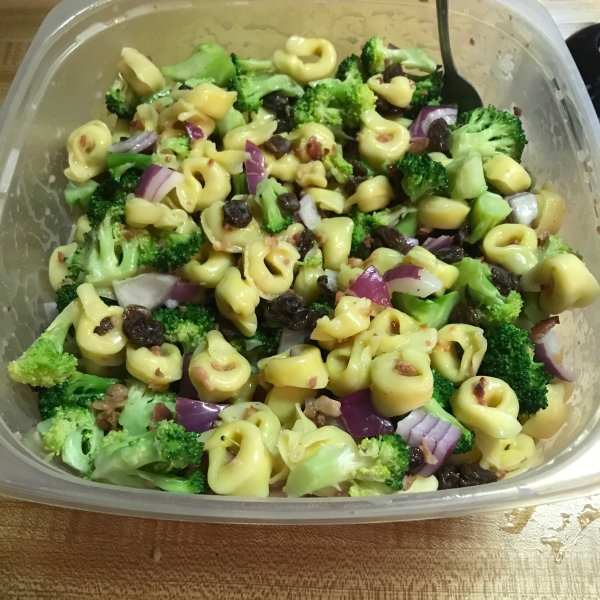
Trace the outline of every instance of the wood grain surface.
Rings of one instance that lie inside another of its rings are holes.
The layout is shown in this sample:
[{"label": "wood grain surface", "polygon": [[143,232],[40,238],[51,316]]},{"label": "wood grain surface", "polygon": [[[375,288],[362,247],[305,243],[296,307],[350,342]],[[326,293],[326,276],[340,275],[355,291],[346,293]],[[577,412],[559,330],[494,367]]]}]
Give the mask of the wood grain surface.
[{"label": "wood grain surface", "polygon": [[[454,599],[467,600],[547,599],[552,600],[598,599],[600,595],[600,496],[563,503],[458,519],[412,523],[322,527],[223,526],[172,522],[101,515],[0,498],[0,600],[72,600],[93,599],[128,600],[233,599],[344,600],[349,599],[382,600],[405,598],[424,600]],[[0,103],[3,98],[35,32],[55,0],[0,0]],[[565,36],[589,23],[600,21],[600,0],[545,0]]]}]

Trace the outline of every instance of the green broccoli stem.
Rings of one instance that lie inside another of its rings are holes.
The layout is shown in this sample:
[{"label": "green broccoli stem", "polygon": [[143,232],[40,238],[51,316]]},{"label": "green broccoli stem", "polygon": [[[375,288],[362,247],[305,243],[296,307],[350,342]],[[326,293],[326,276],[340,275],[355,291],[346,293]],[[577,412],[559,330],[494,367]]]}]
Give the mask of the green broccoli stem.
[{"label": "green broccoli stem", "polygon": [[136,153],[125,152],[121,153],[109,154],[106,159],[107,165],[110,170],[127,164],[134,166],[143,170],[144,169],[154,162],[153,156],[144,154]]}]

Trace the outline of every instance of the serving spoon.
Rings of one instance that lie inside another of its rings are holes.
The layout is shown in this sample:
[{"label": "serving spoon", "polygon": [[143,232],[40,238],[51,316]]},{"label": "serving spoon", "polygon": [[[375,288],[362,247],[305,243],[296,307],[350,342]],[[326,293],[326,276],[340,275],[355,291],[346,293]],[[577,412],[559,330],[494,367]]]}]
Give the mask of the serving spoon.
[{"label": "serving spoon", "polygon": [[480,96],[474,86],[463,77],[462,77],[458,71],[453,58],[451,49],[449,27],[449,13],[448,0],[436,0],[437,18],[439,39],[443,65],[444,69],[443,84],[443,95],[445,104],[456,104],[460,113],[482,107],[483,103]]}]

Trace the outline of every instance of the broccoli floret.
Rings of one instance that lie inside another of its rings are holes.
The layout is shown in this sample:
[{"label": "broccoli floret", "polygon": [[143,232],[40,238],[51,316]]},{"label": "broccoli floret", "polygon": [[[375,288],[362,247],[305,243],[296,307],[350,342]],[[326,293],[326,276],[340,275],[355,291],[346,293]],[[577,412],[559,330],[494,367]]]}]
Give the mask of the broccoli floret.
[{"label": "broccoli floret", "polygon": [[532,415],[548,406],[546,383],[552,378],[544,369],[542,364],[534,362],[534,346],[530,340],[528,332],[508,323],[504,323],[486,333],[488,346],[477,375],[485,375],[502,379],[513,389],[519,401],[520,415]]},{"label": "broccoli floret", "polygon": [[497,153],[507,154],[519,162],[527,141],[520,119],[516,116],[505,111],[499,110],[490,105],[486,108],[479,108],[460,115],[458,123],[459,127],[451,133],[450,148],[453,157],[457,157],[465,152],[476,151],[484,158],[490,157]]},{"label": "broccoli floret", "polygon": [[198,345],[204,341],[207,333],[215,328],[215,320],[212,314],[204,307],[195,305],[188,303],[181,303],[176,309],[170,309],[165,307],[157,309],[153,314],[153,318],[164,324],[165,330],[165,338],[168,342],[181,344],[185,353],[193,352]]},{"label": "broccoli floret", "polygon": [[[124,237],[121,223],[115,223],[109,214],[107,214],[96,231],[89,232],[90,236],[93,241],[87,262],[84,268],[85,272],[84,281],[100,287],[111,285],[113,281],[126,279],[135,275],[138,267],[139,257],[138,242],[136,238],[128,238]],[[90,238],[86,237],[86,245]],[[68,264],[71,266],[73,261]]]},{"label": "broccoli floret", "polygon": [[56,301],[57,309],[59,313],[67,307],[70,303],[78,298],[77,291],[78,283],[64,283],[56,290]]},{"label": "broccoli floret", "polygon": [[51,387],[41,389],[38,393],[38,407],[43,420],[53,417],[58,408],[88,408],[91,403],[102,399],[106,394],[109,387],[116,384],[118,380],[82,373],[77,371],[64,382]]},{"label": "broccoli floret", "polygon": [[300,97],[304,94],[304,90],[301,86],[288,76],[284,74],[243,74],[238,72],[231,80],[229,84],[229,90],[237,92],[237,99],[234,105],[237,110],[243,112],[256,112],[262,105],[262,98],[268,94],[275,92],[280,92],[289,97]]},{"label": "broccoli floret", "polygon": [[123,78],[119,77],[113,83],[105,95],[106,106],[109,112],[115,114],[120,118],[130,120],[134,117],[138,103],[139,105],[139,99],[132,88]]},{"label": "broccoli floret", "polygon": [[108,177],[100,184],[90,197],[89,204],[87,212],[91,227],[99,225],[108,213],[114,219],[123,221],[125,214],[125,205],[128,191],[125,188],[123,184],[112,177]]},{"label": "broccoli floret", "polygon": [[338,183],[343,184],[353,177],[353,167],[351,164],[344,160],[342,151],[340,147],[336,145],[331,152],[325,155],[322,159],[323,164],[326,170],[331,173],[331,174]]},{"label": "broccoli floret", "polygon": [[399,212],[403,212],[403,210],[394,212],[387,210],[370,213],[364,213],[356,207],[348,215],[352,220],[354,224],[352,235],[351,252],[353,255],[358,251],[360,246],[368,234],[373,234],[376,229],[381,226],[388,226],[398,220]]},{"label": "broccoli floret", "polygon": [[269,233],[274,234],[286,229],[292,222],[292,216],[283,214],[278,202],[278,196],[289,193],[283,185],[273,178],[267,178],[258,184],[256,191],[256,201],[260,207],[263,218],[262,228]]},{"label": "broccoli floret", "polygon": [[505,220],[512,211],[511,207],[501,196],[488,191],[477,197],[472,207],[469,216],[469,223],[471,232],[467,238],[468,243],[474,244],[484,238],[489,231],[498,224]]},{"label": "broccoli floret", "polygon": [[425,76],[411,76],[415,84],[415,90],[412,97],[410,106],[406,110],[404,114],[409,118],[416,118],[421,109],[427,106],[440,105],[442,101],[443,74],[439,69],[432,74]]},{"label": "broccoli floret", "polygon": [[218,136],[219,136],[222,140],[229,131],[236,129],[245,125],[246,121],[242,113],[232,107],[226,114],[223,119],[215,120],[215,129]]},{"label": "broccoli floret", "polygon": [[189,235],[175,232],[166,234],[161,237],[157,244],[156,251],[151,264],[158,270],[162,272],[171,272],[181,267],[189,262],[191,258],[199,252],[205,238],[202,228],[199,228]]},{"label": "broccoli floret", "polygon": [[297,101],[293,108],[292,114],[296,126],[310,122],[320,123],[329,127],[338,128],[342,127],[353,128],[359,127],[361,114],[368,110],[374,110],[376,99],[375,95],[366,84],[358,81],[352,81],[343,82],[337,79],[323,80],[313,87],[309,87],[302,98]]},{"label": "broccoli floret", "polygon": [[157,404],[165,404],[173,413],[175,410],[175,393],[167,391],[163,392],[152,390],[145,384],[137,380],[133,379],[127,382],[127,399],[118,420],[119,424],[132,435],[136,435],[144,433],[148,428],[150,424],[153,410]]},{"label": "broccoli floret", "polygon": [[538,251],[538,255],[539,261],[561,254],[572,254],[576,256],[581,260],[583,260],[583,256],[578,252],[571,248],[563,239],[560,235],[549,235],[544,241]]},{"label": "broccoli floret", "polygon": [[174,475],[166,475],[138,470],[137,475],[145,480],[150,482],[158,488],[170,493],[197,494],[203,494],[207,489],[205,478],[201,471],[194,471],[190,476],[181,477]]},{"label": "broccoli floret", "polygon": [[372,37],[365,44],[362,50],[361,58],[365,71],[370,75],[374,75],[383,72],[387,64],[399,64],[410,70],[417,70],[426,73],[433,73],[437,68],[437,63],[432,59],[428,55],[423,49],[417,48],[394,48],[386,47],[383,41],[377,37]]},{"label": "broccoli floret", "polygon": [[89,409],[70,406],[72,407],[57,407],[52,418],[43,422],[38,425],[38,430],[42,436],[44,444],[52,456],[59,456],[63,462],[81,473],[86,473],[90,468],[95,454],[105,433],[95,424],[95,417]]},{"label": "broccoli floret", "polygon": [[349,83],[351,81],[363,83],[364,81],[362,62],[360,58],[357,55],[353,54],[344,59],[339,65],[335,78]]},{"label": "broccoli floret", "polygon": [[[422,409],[435,416],[457,427],[462,431],[462,435],[454,449],[453,454],[462,454],[471,450],[474,443],[474,434],[460,423],[453,415],[446,411],[436,399],[432,398],[422,406]],[[434,380],[434,397],[435,395],[435,378]]]},{"label": "broccoli floret", "polygon": [[69,181],[64,191],[64,196],[68,205],[72,208],[79,202],[86,210],[89,205],[90,198],[95,191],[99,184],[95,180],[91,179],[82,184]]},{"label": "broccoli floret", "polygon": [[451,413],[452,411],[450,403],[450,398],[456,391],[452,382],[441,375],[436,370],[432,369],[434,384],[432,397],[446,412]]},{"label": "broccoli floret", "polygon": [[481,324],[485,327],[490,327],[500,324],[514,321],[520,314],[523,304],[522,296],[513,290],[505,298],[491,282],[491,271],[487,265],[473,258],[467,257],[454,265],[459,270],[459,275],[452,289],[458,292],[462,301],[478,304],[476,311]]},{"label": "broccoli floret", "polygon": [[446,172],[448,179],[448,190],[450,194],[450,198],[458,200],[467,200],[480,197],[488,190],[487,184],[484,173],[482,156],[477,152],[471,151],[463,154],[451,161],[446,167]]},{"label": "broccoli floret", "polygon": [[137,229],[130,232],[133,233],[135,239],[138,245],[138,265],[151,264],[156,257],[159,249],[158,242],[159,238],[154,237],[145,229]]},{"label": "broccoli floret", "polygon": [[[163,490],[172,485],[179,491],[189,489],[180,481],[169,479],[173,477],[182,477],[188,469],[199,465],[204,446],[198,439],[197,433],[188,432],[181,426],[171,421],[159,421],[154,429],[140,435],[127,437],[123,440],[103,445],[95,457],[93,470],[90,475],[92,479],[110,482],[119,485],[130,485],[134,487],[144,487],[143,481],[150,481]],[[195,485],[191,488],[198,491],[201,486]]]},{"label": "broccoli floret", "polygon": [[14,381],[40,387],[50,387],[62,383],[75,373],[77,366],[77,360],[75,356],[63,351],[63,347],[70,328],[77,320],[81,312],[81,307],[79,301],[74,301],[61,312],[41,335],[18,359],[9,363],[8,368],[8,374]]},{"label": "broccoli floret", "polygon": [[189,57],[178,63],[163,67],[162,71],[164,75],[176,81],[183,82],[192,79],[211,81],[218,86],[226,86],[236,72],[232,61],[228,54],[217,44],[213,43],[197,45]]},{"label": "broccoli floret", "polygon": [[530,321],[533,326],[550,317],[550,315],[540,307],[539,303],[540,293],[538,292],[522,292],[523,304],[522,314]]},{"label": "broccoli floret", "polygon": [[159,146],[159,150],[170,150],[176,155],[179,160],[185,160],[190,155],[190,139],[188,135],[183,135],[181,136],[169,137],[160,142]]},{"label": "broccoli floret", "polygon": [[275,71],[275,67],[271,60],[244,59],[233,53],[231,55],[231,60],[238,75],[261,75],[273,73]]},{"label": "broccoli floret", "polygon": [[406,313],[420,323],[425,324],[430,328],[434,328],[438,329],[447,324],[450,314],[460,301],[460,295],[456,292],[449,292],[437,298],[429,299],[421,299],[413,295],[395,292],[392,296],[392,303],[397,309]]},{"label": "broccoli floret", "polygon": [[396,170],[402,172],[404,176],[402,180],[402,188],[414,203],[426,196],[440,193],[448,187],[448,178],[445,169],[443,165],[435,161],[426,153],[418,154],[406,153],[402,160],[398,160],[395,164]]},{"label": "broccoli floret", "polygon": [[270,356],[277,354],[281,333],[281,329],[258,329],[254,335],[249,337],[241,337],[228,341],[239,353],[247,359],[250,364],[253,373],[257,373],[261,370],[257,367],[258,362],[264,358]]}]

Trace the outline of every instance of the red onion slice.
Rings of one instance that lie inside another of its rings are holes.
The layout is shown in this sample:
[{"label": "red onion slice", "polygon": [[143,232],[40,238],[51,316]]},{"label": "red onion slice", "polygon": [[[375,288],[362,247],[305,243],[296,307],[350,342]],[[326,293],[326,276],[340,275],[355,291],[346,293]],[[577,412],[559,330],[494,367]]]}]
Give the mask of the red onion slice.
[{"label": "red onion slice", "polygon": [[155,144],[158,138],[157,133],[148,131],[149,132],[144,132],[116,143],[108,147],[108,150],[114,154],[121,153],[139,153]]},{"label": "red onion slice", "polygon": [[447,106],[426,106],[421,110],[413,123],[408,128],[411,135],[411,139],[425,138],[428,134],[431,123],[439,119],[444,119],[450,125],[456,124],[457,120],[458,112],[455,107]]},{"label": "red onion slice", "polygon": [[199,432],[200,433],[212,429],[213,423],[218,418],[220,411],[230,405],[224,404],[217,404],[181,397],[176,398],[175,410],[177,414],[177,423],[182,426],[187,431]]},{"label": "red onion slice", "polygon": [[198,400],[198,393],[190,378],[189,371],[189,367],[193,353],[185,353],[183,357],[182,374],[182,379],[180,380],[179,395],[188,399],[194,400]]},{"label": "red onion slice", "polygon": [[440,280],[425,269],[411,265],[401,264],[388,271],[384,275],[384,279],[390,293],[397,292],[406,293],[423,299],[444,288]]},{"label": "red onion slice", "polygon": [[178,302],[192,302],[200,292],[202,288],[198,285],[187,282],[179,281],[174,287],[169,294],[169,298]]},{"label": "red onion slice", "polygon": [[266,177],[265,157],[259,147],[248,139],[245,144],[245,150],[250,156],[245,162],[245,169],[248,188],[250,194],[255,194],[258,184],[262,182]]},{"label": "red onion slice", "polygon": [[437,238],[429,237],[423,242],[422,247],[432,253],[441,249],[447,248],[453,245],[453,239],[451,236],[443,235]]},{"label": "red onion slice", "polygon": [[359,297],[366,298],[381,306],[388,307],[392,307],[390,295],[388,288],[383,278],[377,269],[372,264],[349,286],[348,291]]},{"label": "red onion slice", "polygon": [[534,359],[538,362],[542,362],[548,373],[564,381],[573,382],[579,377],[579,371],[572,366],[569,362],[564,359],[562,348],[555,332],[551,330],[546,333],[535,345]]},{"label": "red onion slice", "polygon": [[204,138],[205,136],[203,131],[200,127],[189,121],[184,121],[184,125],[187,134],[191,142],[199,140]]},{"label": "red onion slice", "polygon": [[113,288],[120,306],[124,308],[132,304],[140,305],[152,310],[162,305],[169,296],[172,290],[179,280],[177,276],[161,273],[149,273],[140,275],[121,281],[113,281]]},{"label": "red onion slice", "polygon": [[534,194],[525,192],[526,193],[513,194],[504,198],[513,210],[511,217],[516,223],[528,226],[533,222],[538,215],[538,208],[536,196]]},{"label": "red onion slice", "polygon": [[143,198],[151,202],[156,203],[160,202],[170,191],[183,181],[183,174],[158,165],[150,164],[145,170],[140,179],[135,191],[136,196]]},{"label": "red onion slice", "polygon": [[347,431],[352,437],[357,438],[369,437],[393,433],[394,429],[391,421],[377,414],[373,406],[369,389],[364,389],[349,394],[339,399],[341,406],[341,419]]},{"label": "red onion slice", "polygon": [[315,228],[322,218],[317,208],[313,197],[309,194],[305,194],[300,200],[300,209],[297,213],[306,227],[311,230]]}]

